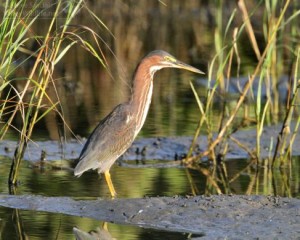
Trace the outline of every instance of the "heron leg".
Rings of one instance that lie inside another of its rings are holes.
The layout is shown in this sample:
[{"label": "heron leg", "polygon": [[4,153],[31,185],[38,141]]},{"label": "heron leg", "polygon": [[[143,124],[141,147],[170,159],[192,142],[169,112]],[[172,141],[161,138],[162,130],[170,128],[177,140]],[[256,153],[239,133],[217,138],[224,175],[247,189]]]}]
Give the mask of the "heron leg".
[{"label": "heron leg", "polygon": [[113,183],[112,183],[109,171],[105,171],[104,173],[106,181],[108,185],[112,198],[115,198],[117,193],[116,192],[114,188]]}]

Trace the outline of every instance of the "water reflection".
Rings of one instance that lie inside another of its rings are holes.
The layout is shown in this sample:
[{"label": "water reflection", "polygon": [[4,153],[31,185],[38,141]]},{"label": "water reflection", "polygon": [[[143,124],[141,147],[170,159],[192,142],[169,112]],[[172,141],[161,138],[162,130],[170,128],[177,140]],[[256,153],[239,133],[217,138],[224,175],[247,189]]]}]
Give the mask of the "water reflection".
[{"label": "water reflection", "polygon": [[[205,235],[198,234],[186,233],[176,232],[166,231],[152,230],[142,229],[142,230],[138,236],[136,237],[131,236],[130,239],[151,239],[156,240],[167,239],[182,240],[193,239],[197,239],[204,236]],[[76,238],[76,240],[110,240],[114,239],[117,240],[126,239],[126,236],[124,235],[118,237],[112,237],[108,229],[107,223],[104,223],[102,227],[98,227],[94,230],[87,232],[84,231],[75,227],[73,229],[74,234]]]},{"label": "water reflection", "polygon": [[17,234],[17,239],[23,240],[28,239],[28,237],[25,232],[22,220],[20,215],[20,211],[17,209],[13,209],[12,220],[15,228],[16,236]]},{"label": "water reflection", "polygon": [[168,239],[180,240],[191,239],[195,237],[200,237],[200,235],[178,232],[173,232],[143,228],[126,225],[119,225],[111,223],[104,223],[91,219],[64,215],[60,214],[39,212],[40,211],[25,211],[0,207],[0,213],[1,217],[0,224],[0,235],[2,239],[71,239],[98,239],[117,239],[121,240],[126,239],[151,239],[155,240]]},{"label": "water reflection", "polygon": [[110,240],[114,239],[110,233],[109,232],[108,227],[106,222],[104,222],[102,226],[103,227],[98,227],[94,230],[92,230],[88,232],[84,232],[84,231],[80,229],[75,227],[73,228],[73,232],[75,236],[76,240],[97,240]]},{"label": "water reflection", "polygon": [[[276,195],[290,197],[299,197],[300,165],[299,157],[293,157],[291,163],[293,167],[275,168],[272,170],[265,165],[257,167],[255,161],[248,161],[244,159],[239,159],[227,161],[216,166],[211,165],[191,166],[191,168],[183,168],[180,163],[172,164],[161,161],[150,161],[152,167],[145,167],[142,162],[136,163],[129,163],[123,166],[113,165],[111,172],[119,198],[137,198],[147,196],[165,196],[184,195],[217,194],[219,193]],[[79,198],[110,198],[109,192],[105,181],[94,171],[87,172],[79,179],[74,177],[72,172],[67,169],[63,170],[48,168],[41,169],[33,167],[30,163],[24,161],[21,166],[19,186],[16,189],[15,194],[30,194],[50,196],[67,196]],[[10,159],[1,158],[0,181],[0,193],[8,193],[7,180],[7,176],[10,166]]]},{"label": "water reflection", "polygon": [[[300,177],[300,158],[294,157],[292,161],[293,168],[284,168],[271,170],[264,166],[257,168],[253,162],[242,159],[229,161],[216,167],[204,165],[199,168],[187,169],[179,166],[171,168],[154,168],[156,162],[152,162],[153,168],[145,168],[139,164],[128,167],[122,167],[115,165],[111,172],[119,198],[131,198],[147,196],[164,196],[206,194],[216,194],[219,190],[223,193],[269,195],[275,195],[293,197],[300,197],[299,187]],[[99,179],[97,172],[84,173],[80,179],[74,177],[71,171],[31,168],[29,163],[24,161],[21,167],[20,183],[16,190],[16,194],[30,194],[48,196],[68,196],[80,199],[111,198],[104,179]],[[43,240],[45,236],[54,240],[58,235],[60,239],[72,239],[73,235],[72,230],[75,226],[85,232],[99,228],[102,224],[92,219],[68,216],[59,214],[28,211],[0,208],[2,236],[16,236],[16,238],[29,238],[34,236]],[[142,239],[147,236],[151,239],[162,239],[157,236],[171,236],[175,239],[186,239],[187,235],[180,233],[172,233],[142,229],[137,227],[123,226],[115,224],[108,224],[109,234],[116,239]],[[7,194],[7,174],[10,164],[10,160],[1,158],[0,181],[0,192]]]}]

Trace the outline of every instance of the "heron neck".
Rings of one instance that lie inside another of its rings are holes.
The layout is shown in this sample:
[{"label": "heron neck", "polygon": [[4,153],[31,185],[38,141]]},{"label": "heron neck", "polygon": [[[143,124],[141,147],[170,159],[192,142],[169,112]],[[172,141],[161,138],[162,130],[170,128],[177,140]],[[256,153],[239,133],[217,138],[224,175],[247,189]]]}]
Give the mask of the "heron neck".
[{"label": "heron neck", "polygon": [[131,101],[132,113],[135,115],[137,123],[136,134],[139,132],[145,121],[151,102],[153,87],[153,74],[149,65],[145,62],[146,63],[141,63],[136,70],[133,82],[133,92]]}]

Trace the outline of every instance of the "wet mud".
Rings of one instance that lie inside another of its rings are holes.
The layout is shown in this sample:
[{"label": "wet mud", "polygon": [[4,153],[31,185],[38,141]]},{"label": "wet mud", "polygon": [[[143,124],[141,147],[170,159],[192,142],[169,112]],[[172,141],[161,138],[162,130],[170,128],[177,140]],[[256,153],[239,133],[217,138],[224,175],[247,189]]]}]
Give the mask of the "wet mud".
[{"label": "wet mud", "polygon": [[147,228],[188,233],[191,233],[192,239],[299,239],[300,233],[300,200],[296,199],[277,197],[256,196],[254,195],[248,196],[230,195],[183,197],[157,197],[136,199],[92,200],[75,200],[71,198],[61,197],[23,196],[0,195],[0,205],[6,207],[27,210],[43,211],[92,218],[98,220],[122,224],[128,224]]},{"label": "wet mud", "polygon": [[[182,159],[186,154],[188,152],[192,142],[192,137],[159,137],[157,138],[153,138],[137,139],[127,151],[119,160],[120,164],[122,161],[141,160],[165,160],[170,161]],[[64,143],[60,143],[56,141],[30,142],[23,159],[33,162],[46,161],[54,161],[59,160],[61,165],[65,163],[62,160],[74,160],[78,158],[83,145],[74,139]],[[256,129],[251,129],[247,130],[242,130],[230,135],[243,146],[243,148],[239,146],[231,139],[227,139],[228,147],[224,160],[233,159],[242,159],[249,158],[249,152],[253,151],[256,147]],[[262,134],[260,148],[261,146],[261,159],[272,155],[272,151],[270,151],[270,145],[275,145],[277,138],[282,126],[279,124],[272,126],[265,126]],[[12,158],[17,143],[12,141],[0,141],[0,155]],[[196,155],[206,150],[208,145],[206,136],[200,136],[197,140],[195,145],[193,154]],[[300,148],[292,147],[292,156],[300,156]],[[293,146],[300,146],[300,135],[297,134],[293,144]],[[290,144],[289,140],[295,126],[294,122],[290,127],[290,136],[287,137],[287,142],[286,147]],[[221,143],[216,151],[222,152],[223,145]]]}]

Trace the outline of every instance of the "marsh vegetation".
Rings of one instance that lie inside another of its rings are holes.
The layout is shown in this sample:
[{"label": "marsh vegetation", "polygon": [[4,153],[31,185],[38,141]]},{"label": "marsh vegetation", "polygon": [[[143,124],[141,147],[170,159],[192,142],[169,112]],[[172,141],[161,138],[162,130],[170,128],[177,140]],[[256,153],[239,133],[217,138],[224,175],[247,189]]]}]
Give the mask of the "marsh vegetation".
[{"label": "marsh vegetation", "polygon": [[[163,49],[171,53],[179,59],[206,72],[205,78],[197,79],[192,75],[184,72],[165,70],[155,77],[154,94],[147,121],[139,137],[192,136],[192,141],[185,155],[180,157],[181,162],[187,169],[179,173],[175,184],[184,178],[189,179],[177,189],[179,194],[209,194],[228,193],[251,194],[278,194],[290,197],[299,197],[300,174],[298,157],[293,155],[293,149],[298,148],[294,143],[299,137],[299,108],[300,6],[297,0],[277,1],[268,0],[262,1],[182,1],[178,0],[166,1],[58,1],[54,2],[41,0],[29,1],[12,1],[4,1],[1,6],[0,41],[1,56],[0,61],[0,137],[2,141],[13,140],[17,142],[10,168],[2,168],[1,181],[11,184],[10,193],[18,192],[15,187],[25,172],[29,171],[22,161],[28,144],[38,144],[44,140],[55,140],[61,147],[72,139],[79,142],[90,133],[100,119],[110,112],[114,106],[127,100],[131,92],[131,75],[140,59],[151,50]],[[226,161],[232,143],[248,154],[247,159],[240,159],[241,163]],[[255,132],[253,144],[236,139],[233,135],[250,129]],[[164,179],[168,171],[148,169],[149,178]],[[262,138],[268,126],[281,126],[269,139]],[[127,197],[169,193],[149,192],[141,190],[137,193],[120,195]],[[195,178],[205,180],[205,188],[195,189]],[[143,177],[143,173],[138,173],[138,180],[146,189],[150,188]],[[52,174],[70,175],[62,170],[57,172],[57,168],[45,168]],[[247,174],[247,183],[240,184],[238,192],[235,187],[236,179],[244,179]],[[199,148],[198,137],[205,138],[206,148]],[[76,180],[81,191],[86,183],[83,179],[81,184]],[[137,164],[137,169],[124,168],[128,171],[142,171]],[[262,154],[266,149],[260,149],[267,144],[268,155]],[[121,184],[120,189],[131,190]],[[238,169],[232,170],[234,165],[240,165]],[[91,196],[99,196],[98,190]],[[36,180],[26,178],[33,184]],[[115,171],[123,171],[121,166]],[[125,177],[124,182],[132,182]],[[7,191],[4,186],[1,191]]]}]

